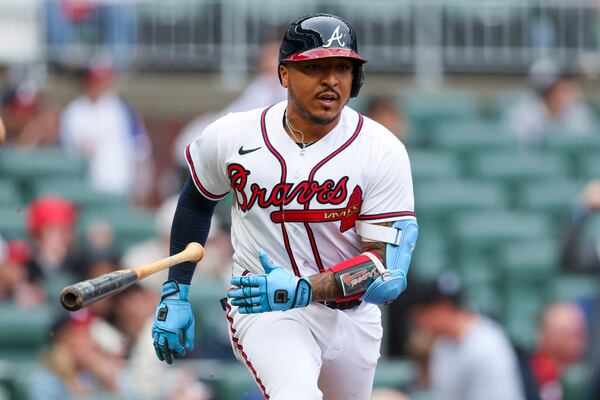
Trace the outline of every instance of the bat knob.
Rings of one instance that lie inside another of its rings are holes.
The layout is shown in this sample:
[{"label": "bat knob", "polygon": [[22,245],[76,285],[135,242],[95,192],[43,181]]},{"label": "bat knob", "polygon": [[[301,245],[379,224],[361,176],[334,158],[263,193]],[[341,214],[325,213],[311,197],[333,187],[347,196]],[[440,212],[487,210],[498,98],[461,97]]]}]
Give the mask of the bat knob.
[{"label": "bat knob", "polygon": [[69,311],[77,311],[84,305],[82,300],[81,295],[76,289],[71,286],[63,288],[60,294],[60,301],[64,308]]}]

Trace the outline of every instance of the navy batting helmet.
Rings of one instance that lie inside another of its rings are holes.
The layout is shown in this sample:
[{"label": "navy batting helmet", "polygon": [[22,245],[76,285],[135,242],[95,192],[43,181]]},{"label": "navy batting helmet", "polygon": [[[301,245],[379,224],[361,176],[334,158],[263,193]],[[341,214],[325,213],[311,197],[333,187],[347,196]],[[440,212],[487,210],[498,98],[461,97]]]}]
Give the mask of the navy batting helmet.
[{"label": "navy batting helmet", "polygon": [[332,57],[343,57],[353,59],[355,64],[353,75],[353,82],[350,97],[357,97],[363,82],[363,64],[368,61],[359,55],[356,36],[350,25],[339,17],[328,14],[317,14],[300,18],[289,26],[284,36],[280,47],[279,58],[279,66],[289,61],[300,61]]}]

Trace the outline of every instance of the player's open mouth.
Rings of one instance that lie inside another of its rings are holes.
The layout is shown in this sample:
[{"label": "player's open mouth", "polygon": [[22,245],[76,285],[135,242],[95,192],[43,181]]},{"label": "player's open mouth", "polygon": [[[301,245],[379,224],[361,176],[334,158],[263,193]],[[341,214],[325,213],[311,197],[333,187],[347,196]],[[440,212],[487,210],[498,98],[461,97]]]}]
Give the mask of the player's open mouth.
[{"label": "player's open mouth", "polygon": [[321,103],[328,105],[330,105],[337,101],[338,97],[337,93],[331,92],[325,92],[318,95],[317,98]]}]

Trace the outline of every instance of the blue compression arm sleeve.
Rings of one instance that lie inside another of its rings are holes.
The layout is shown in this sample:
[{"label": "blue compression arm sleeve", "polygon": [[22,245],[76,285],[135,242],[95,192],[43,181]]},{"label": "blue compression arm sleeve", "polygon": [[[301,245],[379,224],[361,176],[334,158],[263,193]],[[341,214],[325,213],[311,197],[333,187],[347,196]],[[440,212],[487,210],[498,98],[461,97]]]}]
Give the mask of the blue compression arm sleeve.
[{"label": "blue compression arm sleeve", "polygon": [[[210,227],[212,215],[217,202],[211,201],[202,196],[194,184],[191,178],[188,178],[180,195],[178,202],[171,229],[170,248],[170,254],[173,255],[183,250],[189,242],[198,242],[203,245],[206,243]],[[174,280],[183,284],[190,284],[195,268],[196,264],[192,262],[185,262],[171,267],[169,271],[169,280]]]}]

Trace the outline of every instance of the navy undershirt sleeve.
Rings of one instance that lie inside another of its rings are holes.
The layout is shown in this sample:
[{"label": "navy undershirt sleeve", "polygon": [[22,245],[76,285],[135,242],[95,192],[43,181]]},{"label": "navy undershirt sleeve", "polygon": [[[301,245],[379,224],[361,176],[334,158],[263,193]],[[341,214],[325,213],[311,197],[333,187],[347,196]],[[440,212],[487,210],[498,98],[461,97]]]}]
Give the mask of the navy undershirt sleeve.
[{"label": "navy undershirt sleeve", "polygon": [[[197,242],[205,246],[210,227],[212,215],[217,202],[206,199],[198,190],[194,184],[191,178],[188,178],[180,195],[172,224],[170,242],[170,254],[173,255],[183,250],[189,242]],[[171,267],[169,271],[169,280],[174,280],[180,283],[186,284],[190,284],[195,269],[196,263],[190,262],[185,262]]]}]

